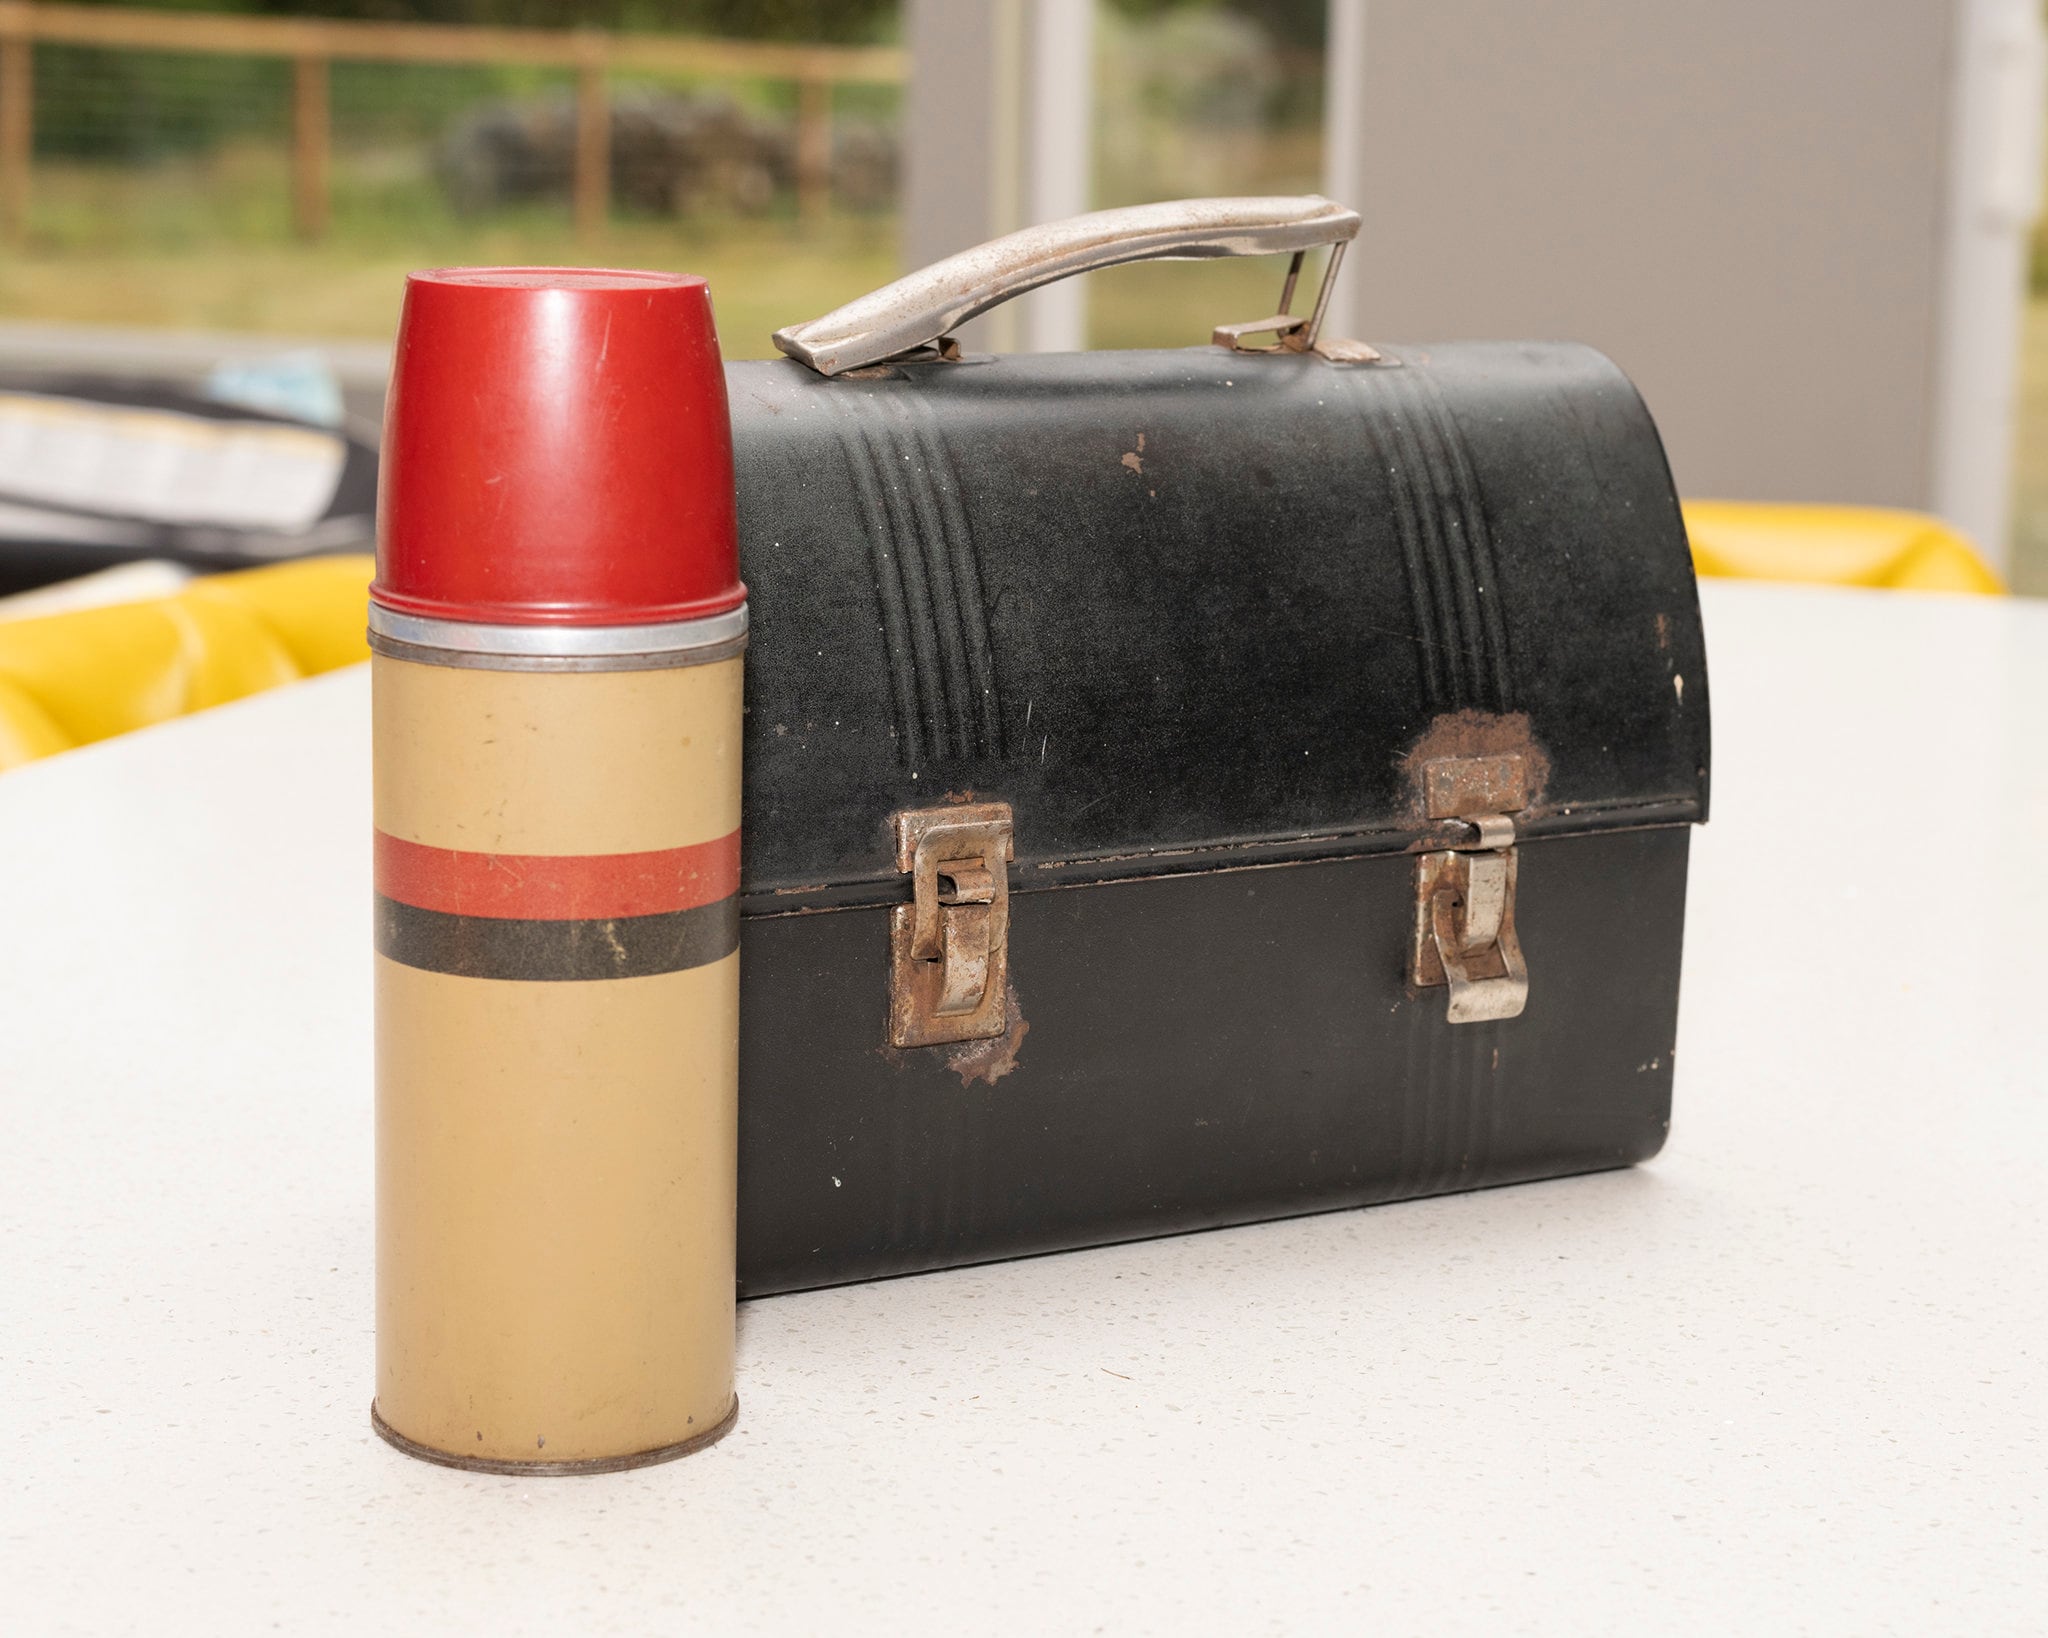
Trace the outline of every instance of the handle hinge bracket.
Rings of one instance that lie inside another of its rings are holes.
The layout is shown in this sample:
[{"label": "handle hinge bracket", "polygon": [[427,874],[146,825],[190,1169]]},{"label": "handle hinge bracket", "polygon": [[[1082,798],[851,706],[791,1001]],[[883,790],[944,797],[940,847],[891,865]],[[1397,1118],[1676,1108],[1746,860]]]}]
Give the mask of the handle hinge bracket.
[{"label": "handle hinge bracket", "polygon": [[[1366,343],[1349,340],[1318,340],[1346,247],[1341,241],[1332,244],[1314,308],[1308,315],[1292,315],[1290,310],[1306,252],[1297,250],[1291,258],[1275,315],[1266,318],[1219,325],[1212,330],[1212,345],[1251,354],[1314,351],[1337,363],[1377,362],[1381,355]],[[1270,334],[1274,339],[1269,345],[1252,345],[1249,338]]]}]

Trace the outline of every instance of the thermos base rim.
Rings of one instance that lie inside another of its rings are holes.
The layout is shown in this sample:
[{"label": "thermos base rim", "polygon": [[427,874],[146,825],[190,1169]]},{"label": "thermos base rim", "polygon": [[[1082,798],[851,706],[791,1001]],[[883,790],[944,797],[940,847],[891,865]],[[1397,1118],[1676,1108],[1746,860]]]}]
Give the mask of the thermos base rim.
[{"label": "thermos base rim", "polygon": [[570,1461],[530,1461],[469,1457],[422,1444],[393,1429],[382,1417],[374,1400],[370,1412],[373,1430],[389,1445],[409,1456],[441,1466],[491,1474],[544,1477],[590,1475],[621,1472],[674,1460],[705,1448],[721,1439],[735,1425],[739,1402],[735,1394],[725,1415],[706,1431],[680,1442],[619,1456]]}]

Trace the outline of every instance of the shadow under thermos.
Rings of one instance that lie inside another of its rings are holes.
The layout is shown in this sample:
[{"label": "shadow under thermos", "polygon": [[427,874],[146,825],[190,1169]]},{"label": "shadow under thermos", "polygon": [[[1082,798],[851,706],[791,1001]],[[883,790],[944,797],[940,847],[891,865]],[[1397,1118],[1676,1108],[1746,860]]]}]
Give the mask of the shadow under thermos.
[{"label": "shadow under thermos", "polygon": [[738,566],[728,402],[704,281],[648,272],[461,268],[409,279],[387,415],[372,618],[376,832],[377,1332],[376,1430],[399,1449],[438,1463],[518,1473],[600,1471],[674,1457],[717,1439],[733,1422],[741,673],[748,612]]}]

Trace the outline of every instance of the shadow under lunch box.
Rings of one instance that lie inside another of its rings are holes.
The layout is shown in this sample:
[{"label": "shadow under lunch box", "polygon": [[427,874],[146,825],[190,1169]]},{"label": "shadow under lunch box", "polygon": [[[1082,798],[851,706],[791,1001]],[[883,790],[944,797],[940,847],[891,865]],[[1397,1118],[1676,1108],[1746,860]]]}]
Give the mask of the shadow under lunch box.
[{"label": "shadow under lunch box", "polygon": [[1605,357],[1577,345],[1490,342],[1409,346],[1318,340],[1329,277],[1309,319],[1279,315],[1190,350],[964,357],[945,332],[1018,291],[1085,268],[1146,257],[1296,252],[1352,237],[1357,214],[1314,199],[1197,201],[1097,214],[987,244],[776,338],[789,359],[728,366],[743,558],[755,618],[746,679],[739,1204],[740,1289],[752,1295],[1628,1165],[1660,1149],[1670,1114],[1689,828],[1707,813],[1709,722],[1702,633],[1687,537],[1656,428],[1634,388]]}]

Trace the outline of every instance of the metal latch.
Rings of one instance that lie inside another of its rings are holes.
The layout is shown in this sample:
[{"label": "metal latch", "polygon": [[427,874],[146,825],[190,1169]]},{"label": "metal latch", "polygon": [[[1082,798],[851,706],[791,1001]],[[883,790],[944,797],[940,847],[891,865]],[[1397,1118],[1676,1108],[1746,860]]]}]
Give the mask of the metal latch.
[{"label": "metal latch", "polygon": [[907,1048],[998,1037],[1008,1029],[1007,986],[1008,863],[1012,856],[1013,821],[1009,804],[991,803],[899,812],[895,817],[896,867],[912,876],[912,902],[893,908],[891,926],[890,1040],[895,1047]]},{"label": "metal latch", "polygon": [[1514,927],[1518,864],[1517,833],[1511,813],[1527,805],[1527,768],[1521,755],[1435,759],[1424,766],[1424,794],[1430,819],[1456,819],[1471,829],[1470,838],[1418,857],[1411,981],[1418,988],[1449,985],[1448,1020],[1453,1023],[1507,1019],[1521,1014],[1527,1001],[1529,979]]}]

